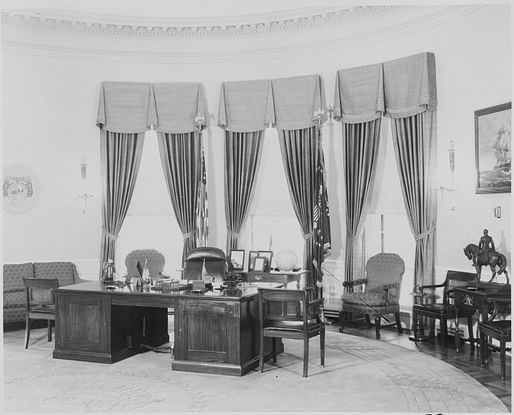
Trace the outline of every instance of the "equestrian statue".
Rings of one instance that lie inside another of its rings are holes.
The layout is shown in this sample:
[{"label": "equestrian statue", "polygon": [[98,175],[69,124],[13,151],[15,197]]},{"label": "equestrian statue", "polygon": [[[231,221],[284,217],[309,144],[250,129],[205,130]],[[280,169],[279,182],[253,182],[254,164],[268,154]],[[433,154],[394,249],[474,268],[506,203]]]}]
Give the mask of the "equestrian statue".
[{"label": "equestrian statue", "polygon": [[484,228],[483,235],[480,239],[478,246],[474,244],[469,244],[464,248],[464,252],[467,258],[471,260],[476,270],[479,282],[481,275],[481,270],[482,266],[490,266],[493,275],[489,281],[491,283],[496,276],[504,273],[507,280],[507,284],[509,284],[509,277],[506,269],[507,263],[506,257],[502,254],[496,251],[494,243],[492,239],[488,234],[488,230]]}]

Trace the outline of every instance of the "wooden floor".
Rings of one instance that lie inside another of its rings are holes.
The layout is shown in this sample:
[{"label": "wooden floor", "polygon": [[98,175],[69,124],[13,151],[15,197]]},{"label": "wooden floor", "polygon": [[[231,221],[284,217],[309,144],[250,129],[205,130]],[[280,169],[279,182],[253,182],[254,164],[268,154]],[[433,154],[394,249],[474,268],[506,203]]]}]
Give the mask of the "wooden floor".
[{"label": "wooden floor", "polygon": [[[507,355],[507,379],[503,382],[500,377],[500,359],[498,351],[491,353],[488,366],[484,368],[480,367],[479,347],[473,347],[468,343],[464,343],[457,354],[453,341],[453,336],[448,343],[448,347],[444,347],[438,338],[433,338],[423,342],[416,342],[409,340],[410,334],[404,330],[404,334],[399,334],[395,327],[389,328],[382,328],[380,341],[384,341],[414,350],[416,350],[442,360],[451,365],[459,369],[475,379],[486,387],[493,393],[512,411],[511,398],[511,357]],[[358,326],[345,326],[344,332],[348,334],[370,338],[375,338],[375,327],[370,328],[358,323]],[[337,320],[329,319],[329,324],[326,330],[335,331],[339,331],[339,326]]]}]

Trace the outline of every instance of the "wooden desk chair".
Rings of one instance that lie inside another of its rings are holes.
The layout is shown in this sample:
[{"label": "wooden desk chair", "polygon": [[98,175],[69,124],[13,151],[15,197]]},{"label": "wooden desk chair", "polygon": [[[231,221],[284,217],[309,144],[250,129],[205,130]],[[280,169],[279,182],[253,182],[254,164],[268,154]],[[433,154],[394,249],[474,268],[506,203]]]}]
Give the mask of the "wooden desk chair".
[{"label": "wooden desk chair", "polygon": [[[477,275],[473,273],[449,270],[448,269],[445,280],[440,284],[418,286],[414,293],[417,303],[413,305],[413,319],[414,337],[411,339],[416,341],[425,339],[423,323],[421,317],[426,317],[440,320],[441,336],[445,346],[447,343],[447,337],[448,333],[447,324],[448,319],[467,318],[469,334],[471,341],[473,338],[473,311],[466,309],[459,309],[458,316],[453,299],[453,289],[457,287],[465,287],[476,281]],[[441,297],[439,295],[442,288],[442,301],[435,301]],[[433,335],[433,331],[431,331],[429,337]]]},{"label": "wooden desk chair", "polygon": [[31,320],[48,320],[48,341],[52,341],[52,321],[55,321],[55,311],[54,290],[58,288],[59,284],[58,279],[45,279],[23,278],[26,292],[26,322],[25,347],[27,350],[30,336]]},{"label": "wooden desk chair", "polygon": [[489,338],[493,338],[499,341],[500,347],[501,380],[506,380],[506,343],[511,341],[511,320],[504,318],[510,314],[511,298],[489,298],[487,301],[492,305],[492,312],[488,319],[478,323],[478,328],[480,336],[481,365],[484,366],[488,364],[488,358],[490,350]]},{"label": "wooden desk chair", "polygon": [[315,336],[320,335],[320,344],[321,366],[324,367],[325,353],[325,326],[320,317],[322,299],[312,299],[314,291],[308,288],[304,290],[293,290],[277,288],[258,288],[260,333],[260,371],[263,372],[265,355],[264,346],[264,337],[271,337],[273,362],[276,362],[276,338],[286,338],[303,340],[304,351],[303,358],[303,377],[308,377],[309,339]]},{"label": "wooden desk chair", "polygon": [[343,332],[346,315],[350,317],[352,313],[359,313],[364,314],[369,325],[371,326],[370,315],[374,316],[376,339],[380,339],[380,327],[382,318],[388,321],[385,315],[390,314],[395,314],[395,322],[390,324],[396,324],[399,333],[402,333],[400,317],[399,300],[402,279],[405,269],[405,263],[399,255],[392,253],[379,253],[368,259],[366,266],[366,278],[343,282],[343,286],[347,291],[342,296],[343,305],[340,314],[340,332]]}]

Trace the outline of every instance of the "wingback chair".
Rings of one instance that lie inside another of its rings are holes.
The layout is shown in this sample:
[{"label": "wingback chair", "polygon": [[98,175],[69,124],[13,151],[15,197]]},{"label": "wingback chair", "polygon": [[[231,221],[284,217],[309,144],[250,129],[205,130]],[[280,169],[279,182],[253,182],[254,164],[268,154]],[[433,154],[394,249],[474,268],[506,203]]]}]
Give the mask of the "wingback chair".
[{"label": "wingback chair", "polygon": [[[344,321],[346,316],[352,313],[360,313],[365,315],[369,324],[370,316],[374,316],[376,333],[376,338],[380,339],[380,323],[382,318],[388,321],[385,315],[394,313],[395,317],[395,323],[400,334],[402,331],[399,308],[399,299],[402,279],[405,269],[405,263],[399,255],[392,253],[380,253],[371,257],[366,264],[366,277],[342,283],[346,291],[342,296],[343,305],[340,315],[340,331],[342,332],[344,328]],[[361,287],[357,291],[356,287]]]},{"label": "wingback chair", "polygon": [[127,268],[127,277],[130,278],[134,277],[137,278],[140,276],[136,266],[139,261],[142,267],[146,259],[150,276],[156,276],[162,273],[165,263],[165,258],[163,254],[158,251],[154,249],[140,249],[131,251],[127,256],[126,255],[125,264]]},{"label": "wingback chair", "polygon": [[191,280],[196,280],[201,279],[203,265],[205,261],[206,272],[218,281],[223,280],[227,268],[225,255],[223,250],[215,247],[198,247],[190,250],[187,254],[184,269],[184,279]]}]

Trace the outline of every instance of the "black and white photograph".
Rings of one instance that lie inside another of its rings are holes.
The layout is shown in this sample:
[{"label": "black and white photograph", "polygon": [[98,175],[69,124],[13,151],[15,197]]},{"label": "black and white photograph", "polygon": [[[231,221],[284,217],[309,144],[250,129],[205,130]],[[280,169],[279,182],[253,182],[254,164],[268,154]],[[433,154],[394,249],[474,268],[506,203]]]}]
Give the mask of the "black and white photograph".
[{"label": "black and white photograph", "polygon": [[511,299],[512,295],[512,119],[514,4],[511,0],[186,0],[1,0],[1,160],[3,176],[2,219],[2,410],[6,413],[135,413],[504,414],[512,413]]}]

